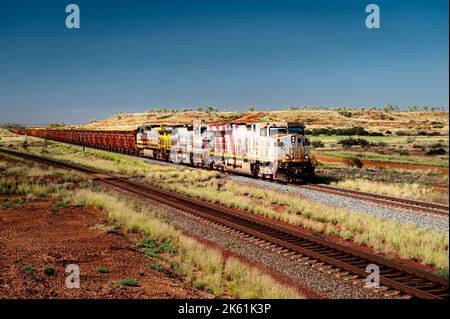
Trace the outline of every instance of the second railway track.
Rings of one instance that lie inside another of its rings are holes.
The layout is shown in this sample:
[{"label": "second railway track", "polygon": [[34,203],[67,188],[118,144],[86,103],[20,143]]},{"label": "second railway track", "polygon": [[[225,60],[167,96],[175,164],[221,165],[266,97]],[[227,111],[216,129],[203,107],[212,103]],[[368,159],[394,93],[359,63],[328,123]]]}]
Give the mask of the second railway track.
[{"label": "second railway track", "polygon": [[418,298],[437,299],[448,299],[449,295],[448,288],[448,280],[431,273],[372,254],[342,245],[326,239],[271,222],[245,212],[214,204],[178,194],[146,184],[131,181],[125,178],[103,173],[90,169],[34,155],[0,149],[0,152],[10,155],[62,168],[76,170],[90,175],[99,181],[139,196],[195,215],[271,243],[297,254],[303,255],[330,265],[336,268],[344,270],[363,278],[367,277],[366,266],[371,265],[378,265],[380,272],[380,284]]},{"label": "second railway track", "polygon": [[365,192],[321,184],[309,184],[300,186],[309,189],[321,192],[324,192],[336,195],[343,196],[376,203],[388,206],[392,206],[415,211],[444,216],[449,216],[449,206],[400,198]]}]

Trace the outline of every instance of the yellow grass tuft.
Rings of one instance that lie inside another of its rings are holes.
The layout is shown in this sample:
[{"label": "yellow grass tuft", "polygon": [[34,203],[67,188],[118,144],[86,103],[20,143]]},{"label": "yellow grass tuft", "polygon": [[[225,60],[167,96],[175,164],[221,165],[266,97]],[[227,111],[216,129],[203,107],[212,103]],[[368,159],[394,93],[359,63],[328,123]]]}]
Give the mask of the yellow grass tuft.
[{"label": "yellow grass tuft", "polygon": [[448,204],[448,198],[446,194],[439,193],[433,190],[432,188],[423,186],[415,183],[410,184],[402,183],[391,183],[375,181],[371,181],[366,179],[349,179],[333,183],[333,185],[340,187],[385,195],[408,198],[430,202],[434,202]]},{"label": "yellow grass tuft", "polygon": [[[187,280],[191,282],[198,287],[207,291],[219,297],[224,293],[224,288],[229,279],[230,288],[232,296],[236,298],[243,298],[250,295],[254,298],[298,298],[302,297],[293,290],[278,283],[272,278],[263,274],[258,270],[247,266],[237,261],[224,261],[220,251],[209,247],[197,241],[182,234],[164,221],[165,210],[155,206],[143,205],[131,199],[114,196],[105,193],[84,189],[64,194],[66,199],[78,204],[91,205],[106,211],[111,219],[124,227],[129,231],[138,232],[143,235],[152,237],[161,242],[169,239],[177,250],[177,254],[169,259],[175,270],[186,276]],[[232,270],[240,268],[245,271],[244,276],[240,277],[234,276]],[[228,268],[228,272],[224,270],[224,262]]]},{"label": "yellow grass tuft", "polygon": [[258,270],[255,269],[243,264],[235,258],[229,258],[226,262],[224,272],[225,275],[228,280],[228,287],[232,295],[237,298],[246,299],[258,299],[262,298],[285,299],[294,299],[299,297],[298,294],[291,289],[286,289],[286,287],[277,283],[274,283],[272,278],[266,275],[261,275]]}]

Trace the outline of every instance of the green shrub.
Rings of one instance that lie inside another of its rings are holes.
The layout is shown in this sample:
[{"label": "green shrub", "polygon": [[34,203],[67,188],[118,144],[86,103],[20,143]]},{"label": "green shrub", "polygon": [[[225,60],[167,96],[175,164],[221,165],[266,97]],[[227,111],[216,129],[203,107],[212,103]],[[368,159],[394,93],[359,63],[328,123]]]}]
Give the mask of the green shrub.
[{"label": "green shrub", "polygon": [[345,110],[341,110],[337,112],[339,113],[338,114],[345,117],[351,118],[353,115],[354,114],[350,111]]},{"label": "green shrub", "polygon": [[104,266],[101,266],[96,269],[96,270],[98,273],[105,274],[110,272],[108,268]]},{"label": "green shrub", "polygon": [[22,266],[22,270],[25,272],[29,275],[33,277],[34,277],[35,273],[35,267],[31,264],[25,264]]},{"label": "green shrub", "polygon": [[171,239],[168,238],[161,243],[152,238],[146,238],[141,241],[138,246],[141,248],[145,249],[145,253],[149,256],[158,258],[161,256],[158,254],[162,252],[172,254],[176,253],[176,249],[173,246]]},{"label": "green shrub", "polygon": [[436,273],[436,274],[440,276],[448,279],[449,278],[449,274],[448,270],[441,268],[439,268]]},{"label": "green shrub", "polygon": [[371,144],[366,139],[358,138],[354,138],[351,137],[343,139],[337,142],[340,144],[344,147],[351,147],[357,145],[364,147],[367,147]]},{"label": "green shrub", "polygon": [[427,150],[426,155],[443,155],[447,154],[447,152],[443,147],[439,147],[437,148],[431,148],[428,152]]},{"label": "green shrub", "polygon": [[355,136],[353,135],[362,136],[383,136],[384,134],[380,132],[370,132],[366,130],[362,127],[354,127],[350,128],[344,128],[340,129],[330,128],[319,128],[311,130],[306,130],[305,133],[309,135],[328,135],[349,136]]},{"label": "green shrub", "polygon": [[138,281],[136,279],[132,279],[126,278],[127,279],[123,279],[120,283],[122,286],[137,287],[138,285]]},{"label": "green shrub", "polygon": [[378,141],[376,142],[370,142],[370,146],[373,147],[386,147],[387,145],[388,144],[382,141]]},{"label": "green shrub", "polygon": [[361,168],[363,167],[363,163],[359,158],[353,157],[348,158],[344,159],[344,162],[347,166]]},{"label": "green shrub", "polygon": [[50,276],[54,275],[55,271],[54,267],[50,265],[46,265],[44,268],[44,274],[48,276]]},{"label": "green shrub", "polygon": [[152,269],[162,272],[164,272],[165,271],[164,266],[163,268],[160,264],[154,263],[153,263],[150,265]]},{"label": "green shrub", "polygon": [[314,140],[311,142],[311,146],[314,148],[320,148],[324,147],[324,143],[320,140]]},{"label": "green shrub", "polygon": [[69,203],[66,201],[62,201],[64,202],[55,202],[54,205],[58,207],[61,207],[66,208],[70,207]]},{"label": "green shrub", "polygon": [[25,199],[24,198],[15,198],[10,201],[13,203],[23,204],[25,201]]}]

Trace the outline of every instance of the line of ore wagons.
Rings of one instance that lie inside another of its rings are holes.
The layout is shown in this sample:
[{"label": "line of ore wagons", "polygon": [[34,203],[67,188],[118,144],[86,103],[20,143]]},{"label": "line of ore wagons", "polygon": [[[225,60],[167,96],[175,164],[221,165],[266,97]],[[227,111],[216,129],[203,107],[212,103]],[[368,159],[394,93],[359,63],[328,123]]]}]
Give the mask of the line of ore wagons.
[{"label": "line of ore wagons", "polygon": [[129,131],[106,131],[84,130],[55,130],[33,129],[20,129],[15,132],[24,135],[26,134],[31,136],[80,145],[95,147],[96,148],[134,155],[138,155],[139,153],[136,142],[136,136],[137,130]]}]

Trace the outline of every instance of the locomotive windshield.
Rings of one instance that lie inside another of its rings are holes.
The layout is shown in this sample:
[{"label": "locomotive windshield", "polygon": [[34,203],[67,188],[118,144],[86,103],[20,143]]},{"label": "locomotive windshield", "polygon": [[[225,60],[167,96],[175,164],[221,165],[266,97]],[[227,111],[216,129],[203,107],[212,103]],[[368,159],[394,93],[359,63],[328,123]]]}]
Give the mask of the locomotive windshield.
[{"label": "locomotive windshield", "polygon": [[293,127],[287,127],[289,128],[281,127],[275,127],[269,128],[269,133],[271,136],[281,134],[288,134],[286,133],[293,134],[304,135],[304,127],[302,126],[295,126]]},{"label": "locomotive windshield", "polygon": [[276,128],[270,128],[269,131],[270,136],[275,135],[282,134],[286,134],[287,132],[287,128],[278,128],[274,127]]},{"label": "locomotive windshield", "polygon": [[304,135],[304,127],[299,126],[301,127],[289,127],[289,134],[295,134]]}]

